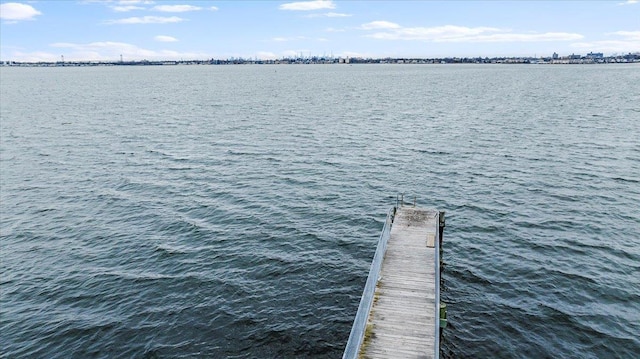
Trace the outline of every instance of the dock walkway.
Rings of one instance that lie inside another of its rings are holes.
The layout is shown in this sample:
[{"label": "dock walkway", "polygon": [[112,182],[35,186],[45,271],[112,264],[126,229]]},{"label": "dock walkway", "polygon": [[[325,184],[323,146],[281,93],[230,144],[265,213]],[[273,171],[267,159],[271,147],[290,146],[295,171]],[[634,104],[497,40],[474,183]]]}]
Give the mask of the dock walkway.
[{"label": "dock walkway", "polygon": [[[439,215],[438,211],[407,207],[401,207],[396,210],[386,244],[382,246],[382,254],[377,253],[368,276],[377,279],[370,303],[361,304],[359,311],[368,311],[365,327],[361,334],[362,340],[352,339],[358,342],[357,356],[352,355],[357,351],[352,349],[348,356],[349,343],[344,358],[352,357],[365,358],[439,358],[439,269]],[[362,301],[367,300],[367,286]],[[382,263],[376,267],[376,261],[381,259]],[[358,321],[357,317],[353,329]]]}]

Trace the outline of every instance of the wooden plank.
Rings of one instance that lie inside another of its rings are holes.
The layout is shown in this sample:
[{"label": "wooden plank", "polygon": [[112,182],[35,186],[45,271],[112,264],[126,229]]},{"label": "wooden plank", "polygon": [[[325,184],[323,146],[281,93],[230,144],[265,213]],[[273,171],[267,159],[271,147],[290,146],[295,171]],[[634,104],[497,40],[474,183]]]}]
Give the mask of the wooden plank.
[{"label": "wooden plank", "polygon": [[412,208],[403,207],[398,209],[393,223],[374,298],[375,298],[368,318],[369,334],[361,348],[361,358],[434,358],[435,342],[435,256],[434,244],[435,232],[438,228],[438,212]]}]

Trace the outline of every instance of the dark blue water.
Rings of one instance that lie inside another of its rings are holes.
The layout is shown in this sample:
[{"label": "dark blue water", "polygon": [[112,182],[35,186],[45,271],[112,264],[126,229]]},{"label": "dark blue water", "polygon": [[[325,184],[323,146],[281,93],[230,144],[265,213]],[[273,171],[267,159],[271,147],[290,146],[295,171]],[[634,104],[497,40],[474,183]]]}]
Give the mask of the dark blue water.
[{"label": "dark blue water", "polygon": [[418,205],[447,211],[443,297],[448,305],[449,324],[443,338],[443,356],[461,358],[637,358],[640,346],[640,67],[632,65],[580,66],[452,66],[428,65],[292,66],[208,66],[77,68],[0,68],[0,348],[2,357],[261,358],[341,357],[387,210],[399,193],[417,197]]}]

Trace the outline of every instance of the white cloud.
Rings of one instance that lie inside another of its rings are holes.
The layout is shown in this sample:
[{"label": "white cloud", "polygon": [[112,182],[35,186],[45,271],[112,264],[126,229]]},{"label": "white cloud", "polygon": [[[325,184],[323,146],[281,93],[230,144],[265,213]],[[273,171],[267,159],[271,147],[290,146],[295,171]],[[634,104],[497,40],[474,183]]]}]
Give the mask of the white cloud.
[{"label": "white cloud", "polygon": [[640,1],[636,0],[627,0],[627,1],[620,3],[617,4],[619,5],[633,5],[638,3]]},{"label": "white cloud", "polygon": [[291,58],[300,56],[305,54],[309,54],[310,52],[311,51],[307,49],[303,49],[301,50],[291,50],[283,51],[282,55],[285,57],[287,57]]},{"label": "white cloud", "polygon": [[[96,42],[84,44],[68,43],[54,43],[49,46],[61,49],[66,49],[64,55],[66,61],[115,61],[119,60],[121,54],[125,61],[156,60],[205,59],[211,57],[207,54],[191,52],[180,52],[168,50],[154,50],[142,48],[132,44],[117,42],[106,41],[104,42]],[[35,61],[33,60],[26,60],[33,54],[17,54],[13,53],[11,58],[16,58],[16,61]],[[36,61],[58,61],[60,57],[60,53],[50,58],[41,59]]]},{"label": "white cloud", "polygon": [[60,54],[54,54],[42,51],[38,51],[27,53],[19,50],[12,52],[9,58],[13,61],[26,62],[54,62],[60,60]]},{"label": "white cloud", "polygon": [[322,15],[330,17],[350,17],[353,15],[349,14],[341,13],[330,12]]},{"label": "white cloud", "polygon": [[154,37],[154,40],[160,42],[176,42],[178,41],[175,37],[163,35],[159,35]]},{"label": "white cloud", "polygon": [[201,7],[190,5],[157,5],[152,8],[152,10],[163,12],[176,12],[178,13],[183,12],[198,11],[202,9]]},{"label": "white cloud", "polygon": [[572,43],[570,47],[588,51],[596,51],[606,53],[622,53],[640,51],[640,31],[616,31],[605,35],[616,37],[616,39]]},{"label": "white cloud", "polygon": [[434,39],[433,41],[440,42],[536,42],[559,41],[573,41],[583,39],[582,35],[574,33],[548,32],[546,33],[530,34],[508,33],[497,33],[499,34],[451,36]]},{"label": "white cloud", "polygon": [[271,39],[272,41],[279,42],[301,41],[318,41],[322,42],[329,41],[328,39],[324,38],[314,38],[303,36],[296,36],[294,37],[275,37]]},{"label": "white cloud", "polygon": [[509,30],[489,27],[469,27],[449,25],[433,27],[403,27],[397,24],[385,21],[376,21],[361,25],[360,29],[367,30],[385,30],[366,35],[367,37],[384,40],[406,40],[440,42],[529,42],[552,41],[573,41],[583,39],[582,35],[574,33],[555,32],[539,33],[513,33]]},{"label": "white cloud", "polygon": [[143,10],[146,8],[140,5],[149,5],[154,3],[154,1],[146,0],[121,0],[117,1],[111,0],[79,0],[80,3],[87,4],[92,4],[94,3],[103,4],[107,6],[116,12],[128,12],[136,10]]},{"label": "white cloud", "polygon": [[306,40],[310,39],[304,36],[297,36],[295,37],[276,37],[272,38],[272,41],[280,42],[284,42],[300,40]]},{"label": "white cloud", "polygon": [[636,42],[623,41],[619,40],[608,40],[604,41],[582,42],[569,44],[573,48],[574,48],[586,51],[591,51],[607,53],[623,53],[640,51],[640,43]]},{"label": "white cloud", "polygon": [[401,27],[400,25],[391,22],[385,21],[374,21],[364,24],[362,24],[360,28],[364,30],[383,29],[397,29]]},{"label": "white cloud", "polygon": [[640,41],[640,31],[617,31],[615,32],[610,33],[607,35],[613,35],[620,36],[624,38],[626,38],[626,40],[635,40]]},{"label": "white cloud", "polygon": [[24,20],[33,20],[37,15],[41,15],[41,12],[29,5],[18,3],[5,3],[0,5],[0,19],[12,22]]},{"label": "white cloud", "polygon": [[307,11],[325,9],[334,9],[336,6],[333,1],[329,0],[315,0],[313,1],[293,2],[280,5],[279,8],[281,10]]},{"label": "white cloud", "polygon": [[331,17],[335,18],[340,17],[349,17],[353,16],[351,14],[339,13],[331,12],[327,12],[329,13],[319,13],[306,15],[305,17],[313,18],[324,17]]},{"label": "white cloud", "polygon": [[351,58],[371,58],[376,56],[372,56],[374,55],[364,53],[348,51],[345,51],[337,55],[338,57]]},{"label": "white cloud", "polygon": [[147,0],[121,0],[117,2],[122,5],[127,5],[144,4],[146,5],[155,3],[153,2],[155,1]]},{"label": "white cloud", "polygon": [[131,5],[119,5],[117,6],[113,6],[111,7],[114,11],[119,12],[127,12],[137,10],[141,10],[145,9],[142,7]]},{"label": "white cloud", "polygon": [[257,58],[259,59],[266,60],[270,60],[277,59],[277,57],[273,52],[259,51],[256,55]]},{"label": "white cloud", "polygon": [[95,0],[79,0],[80,3],[87,4],[91,4],[95,3],[108,5],[113,6],[128,6],[147,5],[155,3],[151,0]]},{"label": "white cloud", "polygon": [[105,23],[110,24],[149,24],[153,23],[157,24],[170,23],[175,23],[184,21],[184,19],[176,16],[170,17],[146,16],[142,17],[133,17],[115,20],[110,20]]},{"label": "white cloud", "polygon": [[209,9],[209,10],[214,11],[218,11],[219,9],[219,8],[215,6],[211,6]]}]

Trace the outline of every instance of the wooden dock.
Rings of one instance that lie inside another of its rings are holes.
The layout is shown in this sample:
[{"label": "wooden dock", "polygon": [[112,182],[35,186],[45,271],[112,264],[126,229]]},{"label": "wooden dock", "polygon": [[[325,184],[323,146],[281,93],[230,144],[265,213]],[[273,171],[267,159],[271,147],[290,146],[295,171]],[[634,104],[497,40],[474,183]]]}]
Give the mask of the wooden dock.
[{"label": "wooden dock", "polygon": [[384,231],[374,258],[368,280],[349,341],[343,358],[439,358],[440,305],[439,290],[439,256],[440,226],[444,224],[444,213],[411,207],[401,207],[396,209],[386,239]]}]

